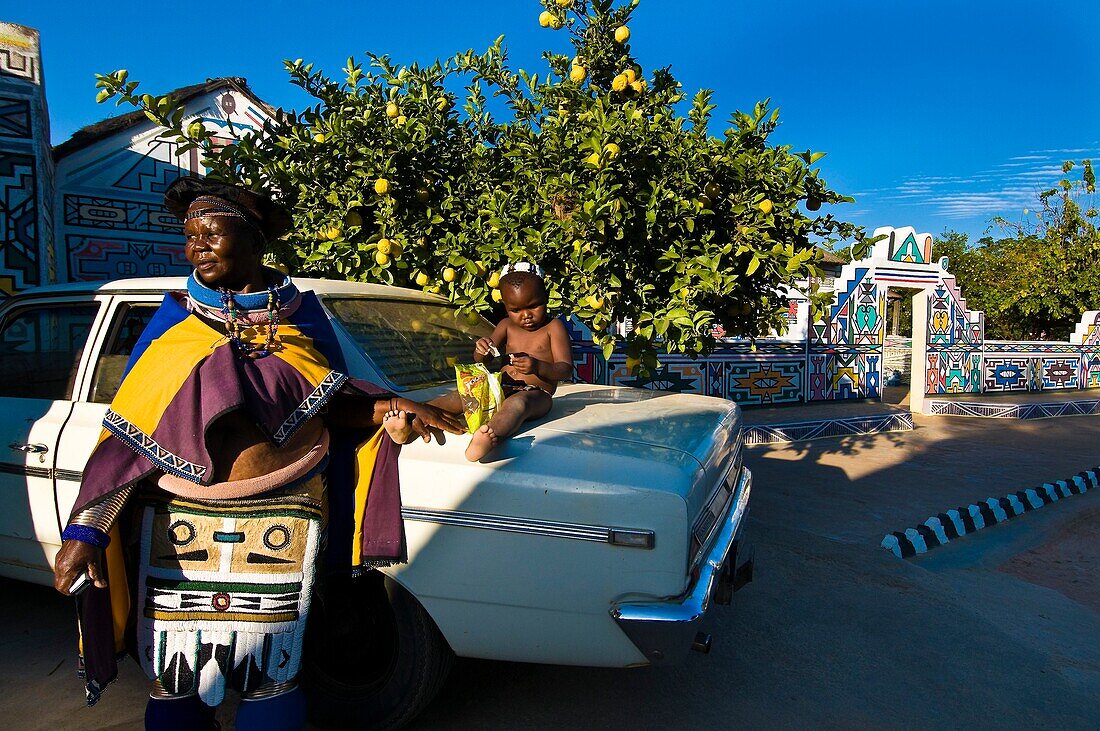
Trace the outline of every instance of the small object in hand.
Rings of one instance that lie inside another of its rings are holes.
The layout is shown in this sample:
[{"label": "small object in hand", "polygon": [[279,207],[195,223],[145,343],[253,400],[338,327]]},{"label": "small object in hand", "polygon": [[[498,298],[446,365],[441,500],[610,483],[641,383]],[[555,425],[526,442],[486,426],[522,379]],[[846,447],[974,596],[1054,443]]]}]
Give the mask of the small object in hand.
[{"label": "small object in hand", "polygon": [[69,587],[69,594],[72,596],[77,596],[91,586],[93,583],[86,572],[82,572]]}]

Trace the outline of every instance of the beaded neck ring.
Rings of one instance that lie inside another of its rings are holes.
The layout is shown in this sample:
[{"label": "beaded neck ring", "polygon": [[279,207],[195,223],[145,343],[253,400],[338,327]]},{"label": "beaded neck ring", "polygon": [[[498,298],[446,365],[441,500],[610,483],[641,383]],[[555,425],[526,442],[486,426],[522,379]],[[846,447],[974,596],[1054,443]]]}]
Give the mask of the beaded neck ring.
[{"label": "beaded neck ring", "polygon": [[273,285],[267,291],[267,333],[264,344],[260,346],[245,342],[241,336],[243,329],[240,318],[241,313],[231,291],[224,289],[220,289],[223,316],[228,337],[233,348],[240,356],[255,359],[266,357],[273,352],[280,320],[279,311],[280,301],[277,287]]}]

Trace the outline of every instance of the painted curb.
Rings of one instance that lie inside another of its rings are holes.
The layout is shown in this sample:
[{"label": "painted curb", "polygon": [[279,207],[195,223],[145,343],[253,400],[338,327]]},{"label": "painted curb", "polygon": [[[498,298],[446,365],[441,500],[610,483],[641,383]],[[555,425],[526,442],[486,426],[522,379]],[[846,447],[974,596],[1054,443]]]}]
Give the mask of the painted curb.
[{"label": "painted curb", "polygon": [[1040,508],[1056,501],[1100,487],[1100,466],[1079,473],[1070,478],[1015,492],[999,499],[992,498],[932,516],[921,524],[903,531],[896,531],[886,535],[880,545],[900,558],[908,558],[927,551],[962,536]]},{"label": "painted curb", "polygon": [[912,414],[908,412],[893,412],[884,414],[776,424],[753,425],[745,427],[744,442],[746,446],[755,446],[834,437],[868,435],[881,433],[912,430],[914,426]]},{"label": "painted curb", "polygon": [[981,402],[965,402],[946,400],[926,399],[926,414],[937,416],[960,416],[969,417],[1028,420],[1069,416],[1100,414],[1100,399],[1090,399],[1024,404]]}]

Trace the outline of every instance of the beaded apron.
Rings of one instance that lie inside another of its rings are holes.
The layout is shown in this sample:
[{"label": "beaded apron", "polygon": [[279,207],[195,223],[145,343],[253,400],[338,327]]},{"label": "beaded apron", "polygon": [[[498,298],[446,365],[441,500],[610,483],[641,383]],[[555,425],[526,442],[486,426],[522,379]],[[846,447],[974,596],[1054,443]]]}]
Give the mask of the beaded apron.
[{"label": "beaded apron", "polygon": [[210,502],[173,497],[162,499],[146,497],[141,504],[140,570],[137,628],[139,658],[146,673],[172,695],[198,694],[204,703],[213,706],[221,702],[228,687],[245,693],[267,683],[293,681],[300,669],[303,641],[322,530],[323,478],[317,474],[291,489],[253,498]]}]

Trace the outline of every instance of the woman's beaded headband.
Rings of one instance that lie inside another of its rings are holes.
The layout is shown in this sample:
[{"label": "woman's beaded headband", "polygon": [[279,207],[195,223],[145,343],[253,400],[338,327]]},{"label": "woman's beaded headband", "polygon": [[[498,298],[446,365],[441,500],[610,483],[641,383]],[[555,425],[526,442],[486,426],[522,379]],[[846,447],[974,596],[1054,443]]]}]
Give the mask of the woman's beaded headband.
[{"label": "woman's beaded headband", "polygon": [[212,196],[197,196],[188,207],[193,207],[197,204],[203,204],[207,206],[198,210],[190,211],[184,216],[184,222],[206,216],[223,216],[237,218],[244,221],[259,234],[266,243],[267,238],[262,229],[258,218],[245,208],[236,205],[229,201]]}]

